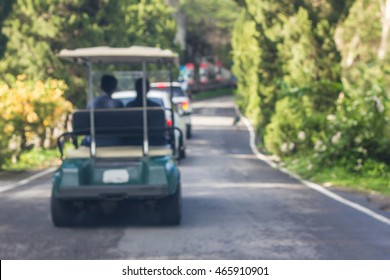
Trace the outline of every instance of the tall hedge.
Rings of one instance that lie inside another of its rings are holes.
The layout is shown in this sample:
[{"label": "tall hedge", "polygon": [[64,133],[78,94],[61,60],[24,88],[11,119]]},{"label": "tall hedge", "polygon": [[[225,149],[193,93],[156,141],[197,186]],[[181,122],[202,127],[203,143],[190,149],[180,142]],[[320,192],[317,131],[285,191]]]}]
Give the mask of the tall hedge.
[{"label": "tall hedge", "polygon": [[380,3],[366,0],[323,1],[315,3],[307,0],[283,1],[265,1],[247,0],[238,2],[242,8],[242,13],[233,32],[233,57],[235,65],[234,71],[238,79],[238,98],[242,109],[251,119],[258,130],[261,145],[281,157],[298,157],[303,154],[318,165],[345,162],[352,170],[359,170],[365,164],[374,168],[375,164],[390,164],[390,121],[389,114],[390,62],[389,49],[384,59],[378,60],[378,50],[381,39],[382,16]]},{"label": "tall hedge", "polygon": [[242,11],[237,21],[233,31],[232,40],[233,51],[232,54],[234,62],[233,70],[239,82],[238,85],[238,97],[237,101],[240,107],[255,125],[258,126],[262,121],[261,107],[262,101],[258,94],[259,86],[258,71],[260,66],[261,54],[261,49],[257,43],[259,34],[253,21],[249,20],[248,17],[244,11]]}]

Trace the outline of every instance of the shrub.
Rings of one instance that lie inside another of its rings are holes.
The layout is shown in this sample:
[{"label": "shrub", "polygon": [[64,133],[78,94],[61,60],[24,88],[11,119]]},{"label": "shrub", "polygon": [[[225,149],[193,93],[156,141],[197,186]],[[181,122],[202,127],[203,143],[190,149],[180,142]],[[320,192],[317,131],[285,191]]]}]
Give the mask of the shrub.
[{"label": "shrub", "polygon": [[361,73],[361,80],[357,81],[352,85],[344,81],[345,85],[345,91],[341,92],[336,103],[336,110],[334,114],[328,114],[326,117],[326,125],[323,129],[324,133],[319,136],[314,143],[313,160],[318,164],[325,164],[329,166],[342,161],[344,167],[359,172],[369,159],[372,163],[366,166],[374,166],[373,162],[390,164],[390,140],[386,132],[389,127],[389,103],[384,84],[380,81],[377,70],[364,68]]},{"label": "shrub", "polygon": [[66,113],[71,111],[72,107],[71,103],[65,100],[63,96],[64,92],[67,88],[66,84],[62,81],[51,79],[44,81],[36,81],[26,80],[25,75],[20,75],[9,85],[0,82],[0,125],[1,133],[0,144],[2,153],[9,155],[8,147],[12,136],[12,142],[18,143],[18,147],[13,149],[19,153],[26,149],[28,142],[33,140],[38,137],[40,141],[39,145],[42,147],[49,131],[52,135],[54,129],[59,127],[62,119]]},{"label": "shrub", "polygon": [[296,146],[299,138],[306,138],[306,133],[303,129],[304,112],[301,105],[297,99],[286,97],[286,98],[279,100],[276,104],[275,112],[271,119],[271,123],[266,127],[266,131],[264,139],[265,147],[273,153],[279,156],[290,154],[297,148]]}]

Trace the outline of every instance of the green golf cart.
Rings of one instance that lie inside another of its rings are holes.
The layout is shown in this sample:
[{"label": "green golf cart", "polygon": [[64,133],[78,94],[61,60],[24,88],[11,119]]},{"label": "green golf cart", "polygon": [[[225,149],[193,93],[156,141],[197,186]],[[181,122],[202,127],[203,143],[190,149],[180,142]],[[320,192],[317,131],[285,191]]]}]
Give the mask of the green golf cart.
[{"label": "green golf cart", "polygon": [[[178,138],[173,135],[180,133],[179,141],[183,141],[183,133],[176,126],[173,118],[173,125],[168,126],[166,119],[166,109],[158,107],[147,107],[146,93],[143,94],[143,107],[134,108],[96,109],[93,104],[94,88],[93,80],[94,68],[103,64],[112,67],[120,64],[123,70],[123,64],[142,65],[142,76],[146,77],[148,64],[168,65],[171,70],[177,61],[177,55],[169,50],[163,50],[156,48],[134,46],[127,48],[96,47],[71,50],[62,50],[57,57],[85,65],[88,71],[88,96],[89,108],[75,111],[72,115],[72,131],[66,132],[58,138],[58,145],[61,155],[62,163],[53,176],[53,180],[51,200],[51,216],[54,225],[58,227],[76,226],[79,213],[96,206],[112,205],[118,202],[144,201],[150,202],[159,213],[162,225],[175,225],[180,223],[181,215],[181,195],[180,172],[175,161],[175,142]],[[89,138],[89,145],[81,145],[81,139]],[[73,143],[70,148],[67,142]],[[144,92],[146,87],[144,83]]]}]

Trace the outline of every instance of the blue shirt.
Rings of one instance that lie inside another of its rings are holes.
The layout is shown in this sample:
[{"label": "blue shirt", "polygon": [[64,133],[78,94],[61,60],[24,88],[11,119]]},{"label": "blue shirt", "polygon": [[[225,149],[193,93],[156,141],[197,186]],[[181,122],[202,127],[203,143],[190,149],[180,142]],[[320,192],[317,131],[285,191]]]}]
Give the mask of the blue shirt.
[{"label": "blue shirt", "polygon": [[[95,109],[114,108],[122,108],[124,107],[121,101],[113,99],[111,97],[104,93],[104,95],[96,97],[93,101],[94,107]],[[117,137],[96,137],[96,145],[99,146],[117,146],[121,144],[121,139]],[[91,141],[91,137],[90,136],[86,136],[83,140],[81,145],[86,146],[90,146]],[[87,109],[91,108],[88,104]]]},{"label": "blue shirt", "polygon": [[[93,100],[94,108],[122,108],[124,107],[121,101],[114,99],[113,99],[109,96],[106,94],[97,97]],[[90,108],[90,105],[88,105],[87,108]]]}]

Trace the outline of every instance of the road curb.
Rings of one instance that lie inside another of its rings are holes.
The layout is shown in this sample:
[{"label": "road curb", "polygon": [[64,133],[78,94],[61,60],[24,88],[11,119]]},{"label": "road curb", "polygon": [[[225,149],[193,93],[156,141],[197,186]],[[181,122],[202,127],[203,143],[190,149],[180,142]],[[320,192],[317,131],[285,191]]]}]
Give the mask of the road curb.
[{"label": "road curb", "polygon": [[256,135],[253,127],[249,120],[242,114],[237,105],[236,104],[235,109],[236,113],[240,118],[248,130],[250,135],[249,143],[252,151],[256,156],[260,160],[264,162],[273,168],[277,169],[293,178],[297,180],[302,184],[309,188],[318,192],[330,198],[354,209],[369,216],[374,219],[383,223],[390,226],[390,219],[386,217],[375,212],[374,211],[359,204],[344,198],[341,196],[327,189],[320,185],[303,179],[297,174],[277,165],[276,163],[270,160],[263,154],[259,152],[256,146],[255,141]]},{"label": "road curb", "polygon": [[0,193],[2,193],[10,190],[27,184],[33,181],[49,174],[55,171],[56,169],[56,167],[51,167],[51,168],[44,170],[38,173],[26,178],[22,180],[5,186],[0,188]]}]

